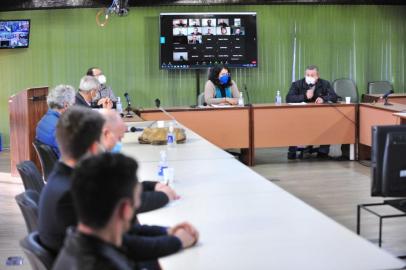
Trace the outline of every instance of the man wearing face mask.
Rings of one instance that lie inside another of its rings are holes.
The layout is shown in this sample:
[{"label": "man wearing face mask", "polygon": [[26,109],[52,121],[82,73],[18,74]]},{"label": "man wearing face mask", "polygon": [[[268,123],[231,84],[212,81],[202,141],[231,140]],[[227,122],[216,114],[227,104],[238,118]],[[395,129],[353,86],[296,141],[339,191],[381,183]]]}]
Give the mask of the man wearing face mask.
[{"label": "man wearing face mask", "polygon": [[205,101],[208,104],[225,104],[234,105],[238,104],[239,92],[237,85],[231,78],[230,70],[227,67],[219,65],[214,67],[210,70],[208,82],[207,80],[204,91]]},{"label": "man wearing face mask", "polygon": [[[288,93],[286,97],[286,102],[291,103],[299,103],[303,102],[320,104],[330,102],[328,103],[333,103],[337,102],[337,96],[335,92],[332,88],[329,82],[320,78],[319,73],[318,67],[314,65],[309,65],[311,66],[306,67],[305,74],[305,78],[297,81],[293,82]],[[329,151],[329,145],[321,145],[318,150],[318,158],[327,158]],[[288,159],[296,159],[297,146],[290,146],[288,153]]]},{"label": "man wearing face mask", "polygon": [[91,76],[95,78],[99,81],[100,85],[100,89],[99,89],[97,98],[99,99],[104,98],[109,98],[114,104],[117,100],[117,99],[111,87],[106,85],[107,81],[107,79],[103,72],[100,68],[94,67],[90,67],[92,68],[89,68],[86,74],[86,75]]},{"label": "man wearing face mask", "polygon": [[98,99],[98,92],[100,88],[100,84],[98,80],[91,76],[83,76],[80,81],[79,90],[75,97],[75,104],[77,105],[94,108],[101,108],[99,107],[111,109],[113,105],[112,101],[108,98],[104,98]]},{"label": "man wearing face mask", "polygon": [[[57,254],[63,245],[67,227],[78,225],[78,216],[73,204],[71,188],[73,171],[78,162],[86,157],[98,155],[105,151],[100,139],[105,121],[99,112],[80,106],[72,106],[63,114],[58,122],[56,135],[61,154],[61,158],[54,167],[40,196],[39,205],[38,230],[41,243],[53,254]],[[172,254],[195,244],[198,239],[198,233],[194,227],[187,222],[183,222],[171,228],[133,224],[130,232],[125,235],[123,242],[126,248],[126,254],[135,261],[148,261]],[[110,171],[111,180],[116,172]]]},{"label": "man wearing face mask", "polygon": [[73,87],[68,85],[58,85],[50,91],[47,97],[48,111],[41,119],[38,123],[36,129],[36,135],[35,139],[39,142],[43,144],[49,145],[58,157],[60,156],[59,148],[55,136],[57,123],[61,115],[71,106],[75,103],[75,91]]},{"label": "man wearing face mask", "polygon": [[[100,112],[103,116],[105,120],[105,123],[103,127],[101,138],[101,142],[106,151],[118,153],[121,152],[122,146],[121,141],[127,129],[127,127],[118,113],[114,110],[101,109]],[[173,189],[166,185],[155,181],[142,181],[143,190],[142,197],[142,203],[137,213],[141,213],[154,210],[163,207],[170,201],[179,199],[179,197]]]}]

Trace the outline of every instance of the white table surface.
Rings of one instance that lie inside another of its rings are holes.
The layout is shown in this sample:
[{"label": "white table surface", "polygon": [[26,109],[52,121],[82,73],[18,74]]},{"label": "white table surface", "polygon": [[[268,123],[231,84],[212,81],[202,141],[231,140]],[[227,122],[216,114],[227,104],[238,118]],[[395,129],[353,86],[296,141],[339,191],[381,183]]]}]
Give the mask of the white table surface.
[{"label": "white table surface", "polygon": [[[197,141],[191,141],[189,149],[187,144],[176,147],[175,153],[169,161],[169,166],[175,168],[175,178],[174,187],[181,196],[181,200],[171,203],[162,209],[138,215],[143,224],[174,225],[182,221],[190,221],[198,228],[201,238],[198,245],[171,256],[160,259],[163,269],[320,269],[325,270],[342,269],[398,269],[404,267],[405,263],[352,232],[259,175],[215,146],[205,146],[208,142],[191,133],[192,138],[196,136]],[[155,178],[159,158],[159,151],[155,146],[147,145],[137,146],[134,142],[133,134],[126,134],[124,152],[138,158],[140,165],[139,176],[142,180]]]}]

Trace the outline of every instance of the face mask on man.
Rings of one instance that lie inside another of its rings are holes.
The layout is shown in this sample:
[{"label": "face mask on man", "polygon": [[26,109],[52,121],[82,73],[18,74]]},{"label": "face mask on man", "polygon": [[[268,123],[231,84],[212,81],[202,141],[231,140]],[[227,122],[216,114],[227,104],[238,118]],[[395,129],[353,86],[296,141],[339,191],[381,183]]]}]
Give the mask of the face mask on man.
[{"label": "face mask on man", "polygon": [[307,77],[306,75],[305,80],[308,85],[314,85],[316,81],[316,79],[312,77],[308,76]]},{"label": "face mask on man", "polygon": [[227,74],[223,74],[225,75],[220,76],[219,80],[222,85],[227,84],[230,78],[231,77]]},{"label": "face mask on man", "polygon": [[105,83],[106,85],[106,76],[102,74],[102,75],[97,76],[97,78],[100,84],[104,85]]},{"label": "face mask on man", "polygon": [[117,153],[121,152],[122,148],[122,142],[118,141],[115,145],[111,150],[112,153]]}]

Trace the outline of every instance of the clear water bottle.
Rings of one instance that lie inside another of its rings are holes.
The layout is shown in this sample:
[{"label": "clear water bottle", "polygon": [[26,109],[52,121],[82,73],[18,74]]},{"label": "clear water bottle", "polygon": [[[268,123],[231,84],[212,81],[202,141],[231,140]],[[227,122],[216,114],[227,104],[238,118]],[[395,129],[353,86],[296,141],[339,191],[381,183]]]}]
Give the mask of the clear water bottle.
[{"label": "clear water bottle", "polygon": [[116,107],[116,111],[120,114],[124,113],[123,112],[123,110],[122,105],[120,97],[117,97]]},{"label": "clear water bottle", "polygon": [[280,92],[278,89],[277,92],[275,99],[275,104],[280,105],[282,102],[282,98],[280,94]]},{"label": "clear water bottle", "polygon": [[176,140],[175,136],[173,123],[170,123],[169,128],[169,130],[167,134],[167,145],[168,147],[172,147],[176,144]]},{"label": "clear water bottle", "polygon": [[240,106],[244,106],[244,103],[243,94],[241,91],[239,94],[238,105]]},{"label": "clear water bottle", "polygon": [[163,151],[160,151],[160,161],[159,161],[157,173],[158,181],[163,182],[164,182],[164,169],[167,168],[168,168],[167,155],[165,150],[161,150]]}]

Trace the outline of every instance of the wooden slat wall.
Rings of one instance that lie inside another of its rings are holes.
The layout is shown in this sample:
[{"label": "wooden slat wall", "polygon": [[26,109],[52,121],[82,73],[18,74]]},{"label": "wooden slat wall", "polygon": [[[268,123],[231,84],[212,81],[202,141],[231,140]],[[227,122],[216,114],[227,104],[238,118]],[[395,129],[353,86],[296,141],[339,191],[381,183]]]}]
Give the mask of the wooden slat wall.
[{"label": "wooden slat wall", "polygon": [[[25,88],[45,85],[54,86],[60,83],[70,84],[77,87],[80,78],[90,66],[100,66],[106,73],[108,82],[119,95],[129,91],[135,105],[145,107],[153,107],[153,99],[160,97],[163,106],[195,104],[195,71],[163,71],[158,68],[159,12],[189,12],[254,11],[258,12],[258,35],[259,69],[240,69],[232,71],[234,78],[240,86],[246,84],[249,89],[252,102],[272,102],[277,88],[285,96],[292,80],[292,66],[295,73],[294,79],[301,77],[305,66],[309,64],[319,64],[322,77],[331,80],[342,77],[355,79],[360,93],[364,92],[368,81],[377,80],[388,80],[393,83],[396,92],[405,92],[406,6],[342,5],[274,5],[230,6],[206,7],[181,6],[171,7],[133,7],[127,17],[113,17],[105,28],[98,27],[95,22],[96,9],[77,9],[0,12],[0,19],[30,18],[32,23],[30,49],[10,50],[0,50],[0,130],[7,146],[9,129],[7,102],[9,96]],[[207,76],[207,71],[200,71],[202,89]],[[294,40],[296,37],[296,62],[293,66]]]}]

